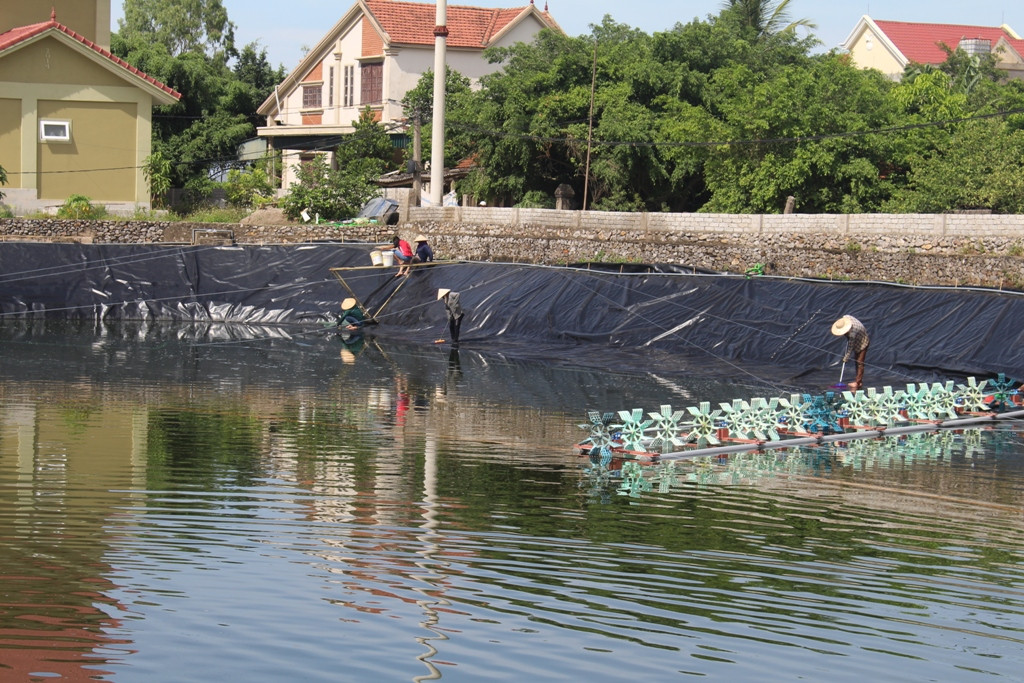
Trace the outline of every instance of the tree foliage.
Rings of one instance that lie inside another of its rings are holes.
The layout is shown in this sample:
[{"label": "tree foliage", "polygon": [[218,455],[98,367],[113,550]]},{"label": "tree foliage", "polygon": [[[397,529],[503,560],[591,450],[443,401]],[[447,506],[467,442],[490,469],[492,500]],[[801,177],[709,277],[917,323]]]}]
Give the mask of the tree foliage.
[{"label": "tree foliage", "polygon": [[[446,75],[446,166],[473,157],[478,167],[459,189],[496,205],[548,206],[557,186],[567,183],[587,208],[610,210],[743,212],[781,212],[791,195],[801,212],[938,211],[975,208],[1021,212],[1019,177],[1024,179],[1024,82],[1004,81],[995,58],[947,48],[947,61],[935,67],[911,65],[898,84],[854,64],[845,55],[816,53],[810,20],[790,21],[788,0],[725,0],[718,14],[651,35],[606,17],[586,35],[572,37],[545,29],[532,43],[492,49],[484,54],[501,68],[471,89],[469,81],[450,68]],[[260,122],[254,111],[285,75],[267,63],[266,52],[253,43],[235,53],[233,29],[221,0],[127,0],[121,32],[111,38],[114,53],[184,94],[181,102],[154,111],[154,157],[173,185],[198,188],[235,165],[235,150]],[[361,204],[375,174],[396,166],[386,132],[366,115],[338,149],[333,168],[311,166],[303,170],[306,188],[291,204],[294,215],[319,201],[321,217],[348,217]],[[428,72],[402,100],[406,113],[423,119],[424,158],[429,156],[434,76]],[[328,176],[344,190],[327,188]]]},{"label": "tree foliage", "polygon": [[329,167],[325,155],[317,154],[312,160],[300,164],[297,169],[298,182],[292,186],[289,193],[283,201],[284,212],[289,218],[300,219],[305,210],[307,216],[317,216],[322,220],[340,220],[354,217],[366,201],[376,193],[376,187],[364,177]]},{"label": "tree foliage", "polygon": [[189,52],[204,54],[224,61],[235,54],[234,39],[235,25],[230,21],[222,0],[124,0],[124,17],[119,20],[119,33],[126,38],[140,36],[159,43],[165,47],[170,55],[176,56]]},{"label": "tree foliage", "polygon": [[[256,109],[285,75],[283,67],[271,68],[265,50],[252,42],[236,53],[232,25],[220,0],[125,0],[125,15],[119,32],[111,36],[111,52],[178,91],[183,97],[175,104],[155,107],[153,118],[153,157],[170,163],[154,179],[167,180],[171,186],[189,188],[194,197],[199,198],[209,189],[212,180],[239,166],[236,148],[253,135],[260,122]],[[232,56],[235,60],[233,68],[228,64]]]},{"label": "tree foliage", "polygon": [[481,166],[463,189],[500,206],[552,195],[557,186],[567,182],[590,209],[738,212],[782,212],[790,195],[801,212],[938,211],[965,207],[1017,212],[1017,178],[1024,178],[1024,161],[1018,137],[1024,126],[1023,83],[1004,82],[993,57],[971,57],[959,50],[947,50],[947,61],[938,67],[909,69],[898,85],[876,71],[860,69],[843,54],[814,54],[815,38],[797,36],[796,27],[813,28],[810,20],[788,21],[788,3],[731,0],[718,15],[650,35],[606,18],[588,36],[572,37],[543,31],[531,45],[520,44],[488,53],[503,69],[484,78],[454,125],[474,132],[473,151]]},{"label": "tree foliage", "polygon": [[794,32],[797,27],[816,28],[815,24],[808,19],[801,19],[789,22],[789,0],[782,0],[775,2],[767,0],[724,0],[722,16],[734,23],[742,31],[760,39],[770,38],[780,33]]},{"label": "tree foliage", "polygon": [[[458,124],[472,118],[469,114],[474,100],[469,79],[450,67],[446,66],[445,97],[446,124],[445,129],[445,154],[446,166],[455,165],[463,159],[473,154],[476,138],[474,131]],[[415,87],[407,91],[401,102],[410,127],[414,125],[418,117],[421,124],[421,146],[423,159],[431,159],[431,150],[433,119],[433,99],[434,77],[433,71],[429,69],[420,77]],[[407,150],[407,158],[411,160],[413,151],[411,145]]]},{"label": "tree foliage", "polygon": [[338,146],[335,156],[335,168],[328,167],[326,155],[318,154],[310,161],[297,165],[298,180],[284,200],[283,207],[286,215],[294,219],[300,217],[304,209],[310,215],[318,214],[324,220],[346,219],[355,216],[364,204],[378,192],[375,181],[383,171],[394,165],[392,144],[384,128],[375,120],[371,109],[364,109],[351,134]]}]

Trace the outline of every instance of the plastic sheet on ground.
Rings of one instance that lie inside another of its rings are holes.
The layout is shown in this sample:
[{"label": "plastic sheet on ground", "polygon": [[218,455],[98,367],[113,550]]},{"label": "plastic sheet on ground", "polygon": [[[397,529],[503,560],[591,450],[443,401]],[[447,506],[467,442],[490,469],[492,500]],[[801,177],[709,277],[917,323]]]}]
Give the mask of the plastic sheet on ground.
[{"label": "plastic sheet on ground", "polygon": [[[1022,294],[962,288],[922,288],[876,283],[832,282],[707,273],[679,266],[592,266],[564,267],[444,261],[414,269],[409,278],[395,278],[395,268],[358,268],[344,272],[345,280],[378,322],[370,333],[428,343],[447,334],[444,310],[435,295],[439,287],[458,291],[468,312],[462,330],[463,347],[503,347],[540,360],[571,361],[611,368],[623,363],[656,370],[672,363],[740,375],[755,367],[760,376],[780,381],[817,383],[838,378],[844,341],[829,334],[831,322],[849,312],[865,323],[871,335],[868,384],[897,383],[902,377],[1024,376],[1024,347],[1020,344],[1024,307]],[[330,325],[346,293],[329,269],[370,265],[370,244],[320,243],[285,246],[90,245],[0,243],[0,314],[3,320],[38,317],[225,323],[259,326]]]}]

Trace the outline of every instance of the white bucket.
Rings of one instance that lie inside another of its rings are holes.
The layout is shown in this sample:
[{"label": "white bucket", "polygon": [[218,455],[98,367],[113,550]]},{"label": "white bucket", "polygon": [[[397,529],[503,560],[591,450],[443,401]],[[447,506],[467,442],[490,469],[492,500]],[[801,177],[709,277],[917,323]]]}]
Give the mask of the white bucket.
[{"label": "white bucket", "polygon": [[382,263],[383,267],[389,267],[393,265],[394,261],[394,253],[391,251],[381,251]]},{"label": "white bucket", "polygon": [[371,261],[373,266],[378,266],[382,265],[382,257],[381,252],[377,250],[372,250],[370,254]]}]

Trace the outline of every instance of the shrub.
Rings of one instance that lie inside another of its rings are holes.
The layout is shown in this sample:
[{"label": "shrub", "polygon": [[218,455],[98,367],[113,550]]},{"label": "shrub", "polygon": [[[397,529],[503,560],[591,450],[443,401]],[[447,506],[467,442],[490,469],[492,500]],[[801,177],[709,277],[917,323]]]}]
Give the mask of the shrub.
[{"label": "shrub", "polygon": [[174,214],[182,221],[197,223],[232,223],[237,224],[248,215],[249,210],[239,207],[198,207],[186,214]]},{"label": "shrub", "polygon": [[229,204],[240,207],[253,208],[258,208],[273,201],[274,189],[263,166],[256,166],[247,171],[232,169],[228,174],[228,179],[225,186],[226,198]]},{"label": "shrub", "polygon": [[532,208],[553,209],[555,206],[554,198],[541,191],[533,190],[525,193],[517,206],[521,208]]},{"label": "shrub", "polygon": [[311,215],[319,215],[322,220],[336,220],[350,218],[356,215],[364,203],[379,192],[372,182],[373,174],[360,169],[361,164],[355,163],[343,170],[333,170],[329,168],[324,155],[317,155],[312,160],[296,166],[298,181],[283,200],[282,207],[286,215],[292,219],[299,219],[304,209]]},{"label": "shrub", "polygon": [[163,206],[167,193],[170,189],[172,168],[170,161],[163,156],[161,152],[155,151],[145,159],[143,169],[144,176],[150,186],[150,193],[153,206],[159,208]]},{"label": "shrub", "polygon": [[83,220],[103,218],[106,214],[106,208],[102,206],[93,206],[89,198],[83,195],[77,194],[72,194],[67,199],[64,204],[59,207],[56,214],[58,218],[65,219]]}]

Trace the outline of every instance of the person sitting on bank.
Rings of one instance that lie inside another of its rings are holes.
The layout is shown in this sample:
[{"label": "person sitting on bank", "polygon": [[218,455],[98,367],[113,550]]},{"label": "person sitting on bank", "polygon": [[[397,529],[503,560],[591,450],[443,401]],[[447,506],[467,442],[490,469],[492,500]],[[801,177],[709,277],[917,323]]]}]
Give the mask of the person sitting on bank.
[{"label": "person sitting on bank", "polygon": [[848,384],[848,388],[854,392],[863,386],[863,379],[866,354],[870,344],[869,336],[863,324],[857,319],[849,315],[844,315],[833,323],[831,331],[834,336],[845,336],[847,340],[847,347],[841,362],[845,363],[854,357],[856,364],[856,373],[854,381]]},{"label": "person sitting on bank", "polygon": [[405,240],[396,235],[393,238],[393,251],[396,261],[400,265],[395,277],[408,274],[409,270],[408,266],[412,261],[414,254],[410,244]]},{"label": "person sitting on bank", "polygon": [[348,297],[341,302],[341,312],[337,319],[337,324],[339,328],[343,328],[350,331],[361,329],[366,324],[366,316],[354,297]]},{"label": "person sitting on bank", "polygon": [[[451,339],[453,346],[458,346],[461,325],[465,312],[460,302],[459,294],[448,289],[439,289],[437,298],[444,301]],[[444,340],[438,340],[439,343]]]},{"label": "person sitting on bank", "polygon": [[420,234],[415,237],[416,247],[413,259],[413,263],[421,263],[432,262],[434,259],[434,254],[432,248],[428,243],[427,236]]}]

